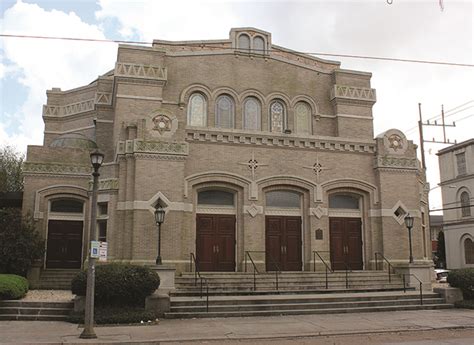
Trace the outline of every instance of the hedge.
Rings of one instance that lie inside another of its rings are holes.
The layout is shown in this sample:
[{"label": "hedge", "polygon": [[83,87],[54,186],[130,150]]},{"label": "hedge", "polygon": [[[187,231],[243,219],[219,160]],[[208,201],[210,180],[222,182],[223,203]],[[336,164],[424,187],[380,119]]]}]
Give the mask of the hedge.
[{"label": "hedge", "polygon": [[[144,310],[143,308],[125,307],[96,307],[94,311],[94,322],[97,324],[129,324],[144,323],[155,322],[157,319],[157,315],[152,311]],[[73,312],[65,319],[69,322],[83,324],[84,322],[84,312]]]},{"label": "hedge", "polygon": [[470,268],[461,269],[455,270],[450,271],[447,278],[448,283],[453,287],[459,288],[462,291],[464,300],[474,300],[474,269]]},{"label": "hedge", "polygon": [[28,292],[29,286],[27,279],[23,277],[17,275],[9,274],[0,274],[0,300],[19,299],[23,298],[26,294]]},{"label": "hedge", "polygon": [[[152,294],[159,286],[160,280],[158,274],[149,267],[126,264],[115,264],[98,265],[96,268],[95,281],[95,304],[99,306],[144,306],[146,297]],[[86,296],[87,276],[86,271],[82,271],[72,280],[71,287],[72,293],[81,296]]]}]

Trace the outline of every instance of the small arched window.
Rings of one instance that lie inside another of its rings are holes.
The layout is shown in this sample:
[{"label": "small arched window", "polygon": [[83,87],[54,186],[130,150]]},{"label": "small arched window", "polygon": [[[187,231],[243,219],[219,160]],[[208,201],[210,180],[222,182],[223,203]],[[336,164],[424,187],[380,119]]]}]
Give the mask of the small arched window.
[{"label": "small arched window", "polygon": [[83,207],[84,203],[81,201],[73,199],[55,199],[57,200],[52,200],[50,206],[50,212],[67,213],[83,213]]},{"label": "small arched window", "polygon": [[222,95],[217,98],[216,105],[216,127],[225,128],[234,128],[234,102],[230,97],[226,95]]},{"label": "small arched window", "polygon": [[359,209],[359,198],[356,197],[351,195],[341,194],[334,194],[329,196],[329,208],[336,209]]},{"label": "small arched window", "polygon": [[238,39],[238,41],[239,49],[250,50],[250,40],[249,36],[245,34],[241,34]]},{"label": "small arched window", "polygon": [[300,208],[301,203],[300,202],[301,197],[299,193],[293,191],[283,190],[279,190],[275,191],[271,191],[266,193],[266,207],[291,208]]},{"label": "small arched window", "polygon": [[198,205],[212,205],[233,206],[234,204],[234,194],[230,192],[219,190],[206,190],[198,193]]},{"label": "small arched window", "polygon": [[286,115],[286,110],[284,105],[282,101],[276,100],[277,101],[273,101],[270,105],[270,131],[280,133],[282,133],[285,127]]},{"label": "small arched window", "polygon": [[307,103],[303,102],[298,102],[295,107],[295,119],[296,127],[295,125],[296,133],[301,134],[311,134],[311,109],[310,107]]},{"label": "small arched window", "polygon": [[255,53],[260,54],[264,54],[265,52],[265,43],[263,38],[259,36],[258,36],[253,39],[253,49]]},{"label": "small arched window", "polygon": [[253,130],[261,130],[261,109],[260,102],[254,97],[247,97],[244,102],[244,129]]},{"label": "small arched window", "polygon": [[207,123],[207,103],[205,98],[202,94],[198,93],[193,93],[190,98],[188,105],[188,125],[193,126],[201,127],[205,127]]},{"label": "small arched window", "polygon": [[465,262],[467,264],[474,264],[474,243],[470,238],[466,238],[464,242],[464,246]]},{"label": "small arched window", "polygon": [[470,198],[468,192],[464,191],[463,191],[460,196],[461,207],[462,217],[467,217],[471,216],[470,202]]}]

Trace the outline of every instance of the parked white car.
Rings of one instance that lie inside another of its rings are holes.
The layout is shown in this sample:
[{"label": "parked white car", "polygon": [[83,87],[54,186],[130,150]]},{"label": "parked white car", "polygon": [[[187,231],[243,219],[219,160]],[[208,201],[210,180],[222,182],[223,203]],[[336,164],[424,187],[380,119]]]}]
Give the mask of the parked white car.
[{"label": "parked white car", "polygon": [[435,269],[436,278],[437,282],[442,283],[447,283],[447,278],[449,271],[450,270],[442,269]]}]

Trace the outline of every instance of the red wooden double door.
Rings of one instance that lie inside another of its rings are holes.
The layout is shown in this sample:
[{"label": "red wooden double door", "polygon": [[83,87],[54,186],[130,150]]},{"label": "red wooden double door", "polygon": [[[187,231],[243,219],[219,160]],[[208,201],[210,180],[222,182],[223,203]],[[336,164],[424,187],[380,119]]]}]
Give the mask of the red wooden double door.
[{"label": "red wooden double door", "polygon": [[302,267],[302,252],[301,229],[301,217],[289,216],[266,216],[266,271],[273,271],[279,268],[281,271],[301,271]]},{"label": "red wooden double door", "polygon": [[361,220],[358,218],[330,218],[330,256],[332,268],[334,270],[345,270],[347,264],[347,267],[353,270],[363,270],[362,247]]},{"label": "red wooden double door", "polygon": [[47,244],[46,267],[49,268],[59,268],[74,269],[81,268],[82,252],[83,221],[77,221],[49,220],[48,225],[48,237]]},{"label": "red wooden double door", "polygon": [[200,271],[235,271],[235,246],[236,242],[235,233],[235,228],[236,220],[235,215],[203,214],[197,214],[196,221],[196,259]]}]

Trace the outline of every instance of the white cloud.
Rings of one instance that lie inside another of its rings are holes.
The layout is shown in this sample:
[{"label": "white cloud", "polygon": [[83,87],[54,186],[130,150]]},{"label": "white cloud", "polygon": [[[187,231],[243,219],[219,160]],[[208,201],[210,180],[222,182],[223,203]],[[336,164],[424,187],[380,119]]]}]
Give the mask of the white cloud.
[{"label": "white cloud", "polygon": [[[18,134],[9,133],[4,126],[2,135],[3,141],[13,142],[17,145],[19,150],[24,151],[27,144],[41,144],[42,140],[43,123],[41,118],[42,106],[46,101],[46,90],[57,86],[64,90],[80,86],[89,83],[99,75],[113,68],[115,60],[116,45],[112,44],[35,39],[24,39],[4,38],[2,46],[4,59],[8,60],[8,69],[19,71],[15,74],[16,80],[27,89],[27,98],[16,113],[11,115],[21,122]],[[55,10],[47,11],[34,4],[29,4],[18,1],[15,5],[5,11],[0,24],[5,34],[18,34],[44,36],[83,37],[105,39],[103,32],[96,26],[85,23],[74,12],[66,13]]]}]

